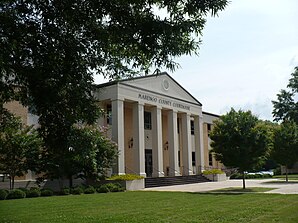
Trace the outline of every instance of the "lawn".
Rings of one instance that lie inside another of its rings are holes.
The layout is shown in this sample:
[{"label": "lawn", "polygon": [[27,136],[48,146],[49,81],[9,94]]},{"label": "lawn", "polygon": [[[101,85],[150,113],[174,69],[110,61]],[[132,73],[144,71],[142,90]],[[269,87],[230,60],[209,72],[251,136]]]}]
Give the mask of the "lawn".
[{"label": "lawn", "polygon": [[298,195],[260,194],[249,193],[241,194],[209,194],[173,192],[124,192],[118,193],[61,196],[0,201],[0,222],[40,222],[44,223],[49,222],[117,222],[136,222],[140,223],[147,222],[236,222],[298,222]]}]

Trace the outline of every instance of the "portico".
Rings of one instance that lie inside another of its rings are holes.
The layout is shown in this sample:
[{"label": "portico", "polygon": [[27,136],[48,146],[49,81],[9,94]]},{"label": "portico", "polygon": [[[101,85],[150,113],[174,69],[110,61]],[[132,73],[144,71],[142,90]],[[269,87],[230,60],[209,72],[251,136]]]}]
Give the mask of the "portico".
[{"label": "portico", "polygon": [[121,174],[132,173],[147,177],[156,177],[186,175],[199,174],[205,165],[204,160],[203,135],[203,125],[202,104],[198,101],[171,77],[165,73],[162,74],[136,78],[103,84],[99,85],[95,95],[99,102],[101,107],[105,110],[107,115],[99,120],[99,124],[103,126],[108,126],[110,136],[118,145],[119,154],[117,164],[113,169],[113,174]]}]

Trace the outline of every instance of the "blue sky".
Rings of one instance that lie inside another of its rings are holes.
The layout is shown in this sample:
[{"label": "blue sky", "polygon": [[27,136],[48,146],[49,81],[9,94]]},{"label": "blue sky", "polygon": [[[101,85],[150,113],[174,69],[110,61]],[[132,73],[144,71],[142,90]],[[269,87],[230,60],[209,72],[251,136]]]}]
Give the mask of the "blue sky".
[{"label": "blue sky", "polygon": [[[220,12],[218,17],[207,18],[207,22],[201,38],[203,42],[198,56],[184,56],[176,59],[182,67],[173,73],[166,71],[203,104],[203,110],[209,112],[219,114],[225,114],[232,106],[236,109],[250,110],[256,115],[262,119],[267,119],[271,120],[272,105],[271,101],[276,99],[276,95],[280,89],[286,88],[289,77],[295,66],[298,66],[298,0],[232,0],[226,9],[222,12]],[[96,78],[97,83],[101,82],[100,78]]]}]

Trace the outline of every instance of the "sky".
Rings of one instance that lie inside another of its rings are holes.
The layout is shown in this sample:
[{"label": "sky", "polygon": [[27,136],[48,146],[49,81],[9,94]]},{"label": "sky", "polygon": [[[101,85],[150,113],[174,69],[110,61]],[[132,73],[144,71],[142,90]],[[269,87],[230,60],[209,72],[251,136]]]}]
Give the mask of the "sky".
[{"label": "sky", "polygon": [[[221,115],[229,111],[231,107],[244,110],[250,110],[261,119],[272,120],[272,100],[276,100],[276,94],[282,89],[286,88],[290,75],[298,64],[298,0],[232,0],[225,10],[219,13],[218,17],[208,17],[203,33],[199,56],[183,56],[175,60],[182,66],[174,72],[166,71],[190,93],[203,104],[203,111]],[[102,83],[102,78],[95,76],[95,83]]]}]

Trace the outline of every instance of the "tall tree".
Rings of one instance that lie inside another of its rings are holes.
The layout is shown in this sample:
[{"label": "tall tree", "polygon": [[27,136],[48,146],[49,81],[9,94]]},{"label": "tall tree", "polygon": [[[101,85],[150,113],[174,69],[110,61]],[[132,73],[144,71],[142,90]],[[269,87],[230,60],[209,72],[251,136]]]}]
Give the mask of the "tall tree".
[{"label": "tall tree", "polygon": [[[201,35],[208,12],[214,16],[226,7],[228,0],[202,0],[198,1],[190,0],[149,0],[145,1],[127,0],[46,0],[42,1],[34,0],[2,0],[0,4],[0,89],[1,103],[11,100],[13,95],[21,101],[23,105],[29,105],[34,113],[39,116],[40,131],[45,141],[49,153],[53,154],[52,161],[58,167],[63,168],[64,163],[63,158],[68,152],[67,140],[73,124],[80,120],[84,122],[91,123],[97,118],[98,112],[92,93],[93,74],[96,73],[112,80],[131,76],[137,73],[149,73],[151,66],[159,69],[163,67],[172,70],[176,69],[175,57],[185,54],[198,53],[200,40],[195,40],[194,35]],[[4,92],[14,92],[8,95]]]},{"label": "tall tree", "polygon": [[298,123],[298,102],[297,98],[298,90],[298,67],[295,67],[290,79],[289,78],[288,90],[281,90],[279,94],[277,94],[277,101],[272,101],[273,105],[274,108],[272,114],[273,112],[274,120],[277,121],[284,121],[293,120],[297,125]]},{"label": "tall tree", "polygon": [[285,121],[285,122],[275,129],[274,138],[274,145],[272,150],[271,155],[276,162],[286,167],[286,182],[288,182],[288,169],[292,167],[298,159],[298,125],[293,121]]},{"label": "tall tree", "polygon": [[216,159],[222,162],[225,166],[229,167],[238,168],[243,175],[243,187],[245,190],[245,172],[251,170],[261,164],[265,159],[268,150],[271,145],[271,135],[267,124],[258,120],[258,118],[249,111],[236,111],[232,108],[226,115],[221,116],[219,120],[215,121],[214,127],[210,134],[212,150]]},{"label": "tall tree", "polygon": [[10,189],[14,189],[14,181],[16,176],[23,176],[29,169],[33,169],[36,167],[34,165],[39,158],[39,154],[41,154],[42,147],[43,143],[36,130],[31,127],[23,125],[20,120],[5,110],[2,111],[3,117],[2,122],[0,122],[0,170],[5,173],[8,173],[10,177]]}]

